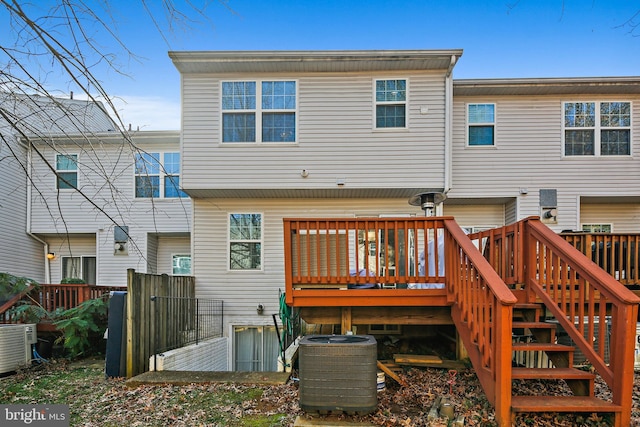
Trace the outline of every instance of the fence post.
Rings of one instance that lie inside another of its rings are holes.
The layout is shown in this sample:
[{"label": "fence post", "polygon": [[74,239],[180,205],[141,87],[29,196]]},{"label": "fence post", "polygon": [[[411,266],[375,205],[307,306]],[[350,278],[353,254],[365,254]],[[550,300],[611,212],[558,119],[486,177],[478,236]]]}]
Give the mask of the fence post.
[{"label": "fence post", "polygon": [[133,376],[134,368],[134,355],[133,342],[132,342],[134,334],[134,318],[136,310],[134,310],[134,300],[133,293],[138,291],[134,284],[135,278],[135,269],[127,269],[127,302],[126,306],[127,310],[126,321],[127,321],[126,334],[126,377],[129,378]]},{"label": "fence post", "polygon": [[91,299],[91,289],[89,285],[87,284],[83,284],[80,290],[81,297],[79,303],[79,304],[89,300]]}]

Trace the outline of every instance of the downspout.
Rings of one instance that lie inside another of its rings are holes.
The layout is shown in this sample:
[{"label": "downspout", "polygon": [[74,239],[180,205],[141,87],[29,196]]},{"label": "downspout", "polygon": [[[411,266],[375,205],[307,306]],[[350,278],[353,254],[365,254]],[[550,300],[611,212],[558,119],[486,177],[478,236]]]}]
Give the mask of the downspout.
[{"label": "downspout", "polygon": [[45,283],[51,283],[50,264],[50,260],[46,257],[49,252],[49,247],[48,243],[31,232],[31,223],[32,201],[32,155],[31,142],[28,145],[18,142],[26,148],[27,152],[27,175],[26,179],[27,189],[27,201],[26,224],[26,234],[35,240],[43,244],[43,253],[45,276]]},{"label": "downspout", "polygon": [[443,192],[446,194],[451,190],[452,182],[452,120],[453,98],[453,83],[452,72],[457,60],[456,55],[452,55],[445,77],[445,120],[444,151],[445,163]]}]

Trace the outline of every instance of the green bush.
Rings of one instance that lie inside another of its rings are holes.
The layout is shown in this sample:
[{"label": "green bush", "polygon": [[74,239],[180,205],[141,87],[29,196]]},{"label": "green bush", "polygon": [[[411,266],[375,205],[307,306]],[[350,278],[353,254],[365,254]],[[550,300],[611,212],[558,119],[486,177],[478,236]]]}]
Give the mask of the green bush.
[{"label": "green bush", "polygon": [[85,284],[85,282],[83,279],[79,278],[64,278],[59,282],[62,284]]},{"label": "green bush", "polygon": [[62,332],[62,336],[56,340],[57,343],[62,342],[65,349],[71,357],[85,356],[91,353],[90,349],[95,349],[94,344],[96,340],[101,340],[107,325],[107,302],[101,298],[88,300],[73,308],[61,312],[57,314],[56,319],[53,323],[60,332]]}]

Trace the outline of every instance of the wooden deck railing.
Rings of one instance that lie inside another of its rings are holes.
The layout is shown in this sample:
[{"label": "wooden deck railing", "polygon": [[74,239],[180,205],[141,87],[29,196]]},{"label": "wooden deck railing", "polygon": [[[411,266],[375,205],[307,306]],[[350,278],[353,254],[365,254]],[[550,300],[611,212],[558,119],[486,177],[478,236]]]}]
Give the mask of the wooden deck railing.
[{"label": "wooden deck railing", "polygon": [[59,309],[66,310],[77,306],[83,302],[92,299],[98,298],[112,291],[122,290],[126,290],[127,286],[99,286],[83,284],[39,284],[31,287],[27,292],[23,292],[1,307],[0,312],[0,323],[9,323],[14,320],[8,317],[9,309],[21,301],[30,304],[38,304],[46,311],[52,313]]},{"label": "wooden deck railing", "polygon": [[[634,344],[639,298],[594,262],[583,256],[581,252],[561,237],[542,224],[538,218],[529,218],[514,225],[469,235],[504,281],[512,283],[524,302],[542,302],[567,334],[611,389],[613,403],[621,405],[623,417],[630,417],[632,400]],[[625,418],[620,425],[628,425],[631,419]]]},{"label": "wooden deck railing", "polygon": [[513,308],[517,300],[505,283],[489,263],[476,248],[454,220],[445,220],[447,295],[454,304],[452,308],[452,316],[475,368],[477,375],[490,402],[494,405],[497,419],[508,420],[511,409],[511,363],[512,343],[511,339],[512,329]]},{"label": "wooden deck railing", "polygon": [[559,235],[584,254],[621,283],[628,286],[640,286],[640,233],[594,233],[564,232]]},{"label": "wooden deck railing", "polygon": [[395,218],[284,219],[286,303],[293,306],[369,306],[384,305],[383,300],[397,306],[425,306],[425,300],[419,297],[427,297],[432,305],[447,306],[444,271],[444,217]]},{"label": "wooden deck railing", "polygon": [[286,302],[295,307],[317,306],[322,307],[343,306],[452,306],[451,314],[469,355],[477,369],[477,374],[500,419],[508,420],[510,415],[511,397],[511,327],[513,306],[517,300],[489,262],[474,246],[452,217],[413,217],[401,218],[284,219]]}]

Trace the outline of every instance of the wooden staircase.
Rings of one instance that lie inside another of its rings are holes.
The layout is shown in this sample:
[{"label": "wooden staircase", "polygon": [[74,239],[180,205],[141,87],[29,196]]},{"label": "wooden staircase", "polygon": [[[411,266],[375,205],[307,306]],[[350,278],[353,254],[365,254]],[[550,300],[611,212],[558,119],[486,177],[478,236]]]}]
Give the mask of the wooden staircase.
[{"label": "wooden staircase", "polygon": [[538,412],[548,412],[618,413],[622,410],[621,406],[595,397],[595,374],[574,367],[575,346],[558,344],[556,333],[557,324],[545,321],[543,313],[545,307],[540,304],[515,304],[513,313],[514,319],[512,323],[514,336],[518,340],[512,344],[514,359],[514,365],[512,369],[512,380],[532,381],[539,380],[565,382],[572,392],[574,396],[512,395],[511,402],[512,417],[517,413]]}]

